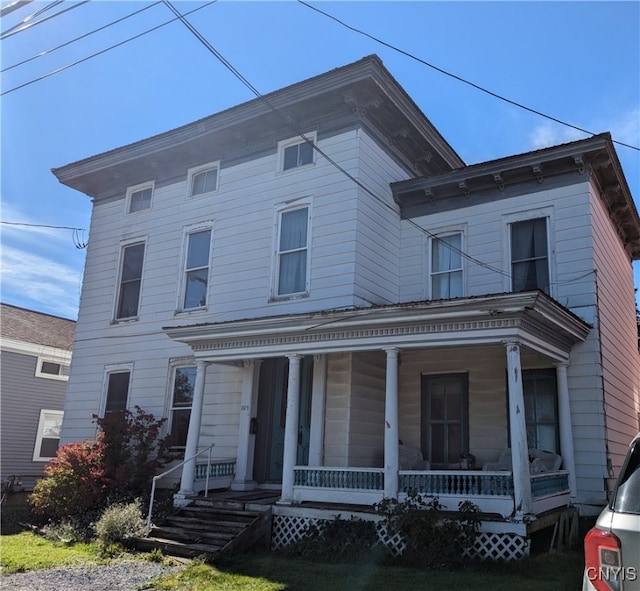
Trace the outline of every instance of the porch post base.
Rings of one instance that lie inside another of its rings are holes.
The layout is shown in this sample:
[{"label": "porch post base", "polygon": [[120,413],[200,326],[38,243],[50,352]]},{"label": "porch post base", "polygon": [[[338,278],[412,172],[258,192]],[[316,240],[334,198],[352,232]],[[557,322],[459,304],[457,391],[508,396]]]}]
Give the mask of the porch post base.
[{"label": "porch post base", "polygon": [[187,506],[191,502],[191,498],[192,492],[191,494],[182,492],[178,492],[173,495],[173,504],[174,508],[182,508]]},{"label": "porch post base", "polygon": [[240,480],[235,480],[231,482],[230,489],[234,491],[246,491],[255,490],[258,484],[254,481]]}]

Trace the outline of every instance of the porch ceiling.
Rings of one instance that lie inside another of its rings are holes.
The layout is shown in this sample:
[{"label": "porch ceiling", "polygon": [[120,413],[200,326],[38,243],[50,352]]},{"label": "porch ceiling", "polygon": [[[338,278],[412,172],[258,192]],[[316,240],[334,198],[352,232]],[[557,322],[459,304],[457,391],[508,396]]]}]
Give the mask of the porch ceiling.
[{"label": "porch ceiling", "polygon": [[565,308],[541,292],[535,291],[441,301],[427,301],[385,306],[230,321],[163,328],[169,337],[190,346],[198,358],[213,362],[224,362],[298,354],[321,354],[335,352],[377,350],[393,347],[404,350],[442,347],[493,344],[514,340],[531,349],[558,361],[567,361],[573,344],[586,339],[591,327]]}]

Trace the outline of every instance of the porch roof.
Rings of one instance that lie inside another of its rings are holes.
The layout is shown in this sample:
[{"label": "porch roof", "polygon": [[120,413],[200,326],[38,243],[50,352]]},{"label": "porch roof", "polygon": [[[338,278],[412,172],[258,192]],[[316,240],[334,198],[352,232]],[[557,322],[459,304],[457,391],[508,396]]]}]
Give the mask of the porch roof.
[{"label": "porch roof", "polygon": [[170,338],[190,345],[197,358],[213,362],[237,361],[245,359],[275,357],[290,354],[321,354],[333,352],[376,350],[393,347],[401,349],[417,349],[450,346],[493,344],[514,340],[557,361],[567,361],[573,344],[585,340],[592,327],[542,292],[528,292],[500,294],[440,301],[426,301],[344,310],[338,310],[183,326],[165,327],[164,331]]}]

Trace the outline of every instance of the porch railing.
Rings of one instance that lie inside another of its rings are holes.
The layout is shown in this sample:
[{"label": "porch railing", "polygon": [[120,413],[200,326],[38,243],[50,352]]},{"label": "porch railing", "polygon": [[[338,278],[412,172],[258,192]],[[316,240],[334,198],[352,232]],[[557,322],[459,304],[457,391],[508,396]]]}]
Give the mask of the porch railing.
[{"label": "porch railing", "polygon": [[456,495],[479,496],[492,496],[509,497],[513,495],[513,475],[509,472],[466,471],[459,472],[449,471],[430,471],[426,472],[408,471],[401,471],[399,477],[399,491],[404,492],[410,489],[429,495]]},{"label": "porch railing", "polygon": [[317,488],[363,490],[384,490],[384,470],[376,468],[345,468],[296,466],[294,472],[294,486],[300,486]]},{"label": "porch railing", "polygon": [[568,471],[559,471],[555,472],[543,473],[531,476],[531,486],[532,498],[536,499],[552,495],[564,493],[569,493]]}]

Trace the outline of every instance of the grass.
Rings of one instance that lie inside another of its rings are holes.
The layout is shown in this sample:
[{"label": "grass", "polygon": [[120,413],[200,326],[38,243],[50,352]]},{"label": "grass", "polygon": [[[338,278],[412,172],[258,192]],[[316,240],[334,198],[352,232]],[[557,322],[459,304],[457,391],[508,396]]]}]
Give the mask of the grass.
[{"label": "grass", "polygon": [[[366,564],[328,564],[297,560],[274,554],[249,554],[230,558],[213,565],[195,561],[185,568],[154,582],[154,588],[163,591],[372,591],[388,591],[393,588],[408,591],[460,591],[478,591],[488,589],[496,591],[567,591],[580,588],[582,569],[582,555],[576,552],[564,554],[547,554],[515,563],[482,565],[479,569],[453,572],[430,571]],[[65,544],[49,541],[28,531],[14,535],[1,535],[0,540],[0,563],[4,574],[62,566],[105,563],[100,544]]]}]

